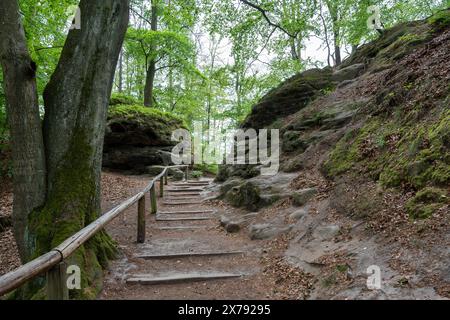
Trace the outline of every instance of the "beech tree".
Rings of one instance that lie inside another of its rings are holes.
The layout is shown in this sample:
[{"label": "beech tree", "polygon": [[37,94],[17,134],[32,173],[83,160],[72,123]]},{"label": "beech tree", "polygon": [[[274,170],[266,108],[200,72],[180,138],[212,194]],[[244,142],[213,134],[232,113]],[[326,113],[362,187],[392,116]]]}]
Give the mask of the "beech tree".
[{"label": "beech tree", "polygon": [[[97,218],[100,213],[100,178],[103,141],[108,104],[116,65],[128,24],[129,14],[129,0],[81,0],[79,7],[81,11],[81,29],[71,29],[67,37],[57,67],[44,91],[45,112],[44,121],[40,119],[36,81],[37,66],[30,56],[17,0],[1,0],[0,5],[0,59],[3,73],[7,112],[12,146],[14,197],[13,222],[15,235],[22,261],[27,261],[46,252]],[[110,238],[103,232],[96,236],[73,256],[71,263],[76,264],[85,270],[82,277],[84,291],[77,293],[83,296],[89,295],[90,289],[99,278],[100,269],[115,252],[115,248]],[[29,293],[33,293],[41,286],[38,281]]]}]

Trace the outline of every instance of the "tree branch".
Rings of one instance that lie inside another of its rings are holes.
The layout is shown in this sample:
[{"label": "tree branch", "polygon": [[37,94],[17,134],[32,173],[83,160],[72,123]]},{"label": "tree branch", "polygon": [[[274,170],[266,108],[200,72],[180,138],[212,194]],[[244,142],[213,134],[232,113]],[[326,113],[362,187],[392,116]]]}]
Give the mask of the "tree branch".
[{"label": "tree branch", "polygon": [[295,38],[294,39],[297,37],[298,33],[293,34],[291,33],[283,27],[282,26],[271,21],[267,14],[267,10],[264,9],[257,5],[246,0],[239,0],[243,3],[259,11],[267,22],[270,25],[280,30],[291,38]]}]

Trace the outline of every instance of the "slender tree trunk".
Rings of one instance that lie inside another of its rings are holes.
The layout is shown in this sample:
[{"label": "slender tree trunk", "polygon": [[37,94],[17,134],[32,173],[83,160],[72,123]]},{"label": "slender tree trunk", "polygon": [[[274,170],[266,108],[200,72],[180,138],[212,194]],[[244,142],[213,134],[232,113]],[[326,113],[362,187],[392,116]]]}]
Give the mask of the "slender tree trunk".
[{"label": "slender tree trunk", "polygon": [[11,139],[13,166],[14,199],[13,218],[14,233],[22,261],[26,262],[29,258],[31,253],[28,241],[28,217],[33,210],[43,205],[46,192],[46,170],[43,139],[39,112],[37,91],[35,74],[37,66],[31,59],[27,47],[24,29],[21,22],[17,0],[0,0],[0,57],[3,73],[3,82],[6,99],[6,103]]},{"label": "slender tree trunk", "polygon": [[[153,92],[154,88],[154,84],[156,73],[156,57],[154,57],[149,61],[149,66],[146,73],[146,77],[144,97],[144,105],[148,107],[154,107],[154,97]],[[155,0],[152,0],[152,8],[151,27],[151,31],[158,31],[158,8]],[[154,51],[154,47],[152,51]]]},{"label": "slender tree trunk", "polygon": [[119,80],[118,89],[119,93],[122,93],[123,91],[123,50],[121,50],[119,58],[119,78],[118,76]]}]

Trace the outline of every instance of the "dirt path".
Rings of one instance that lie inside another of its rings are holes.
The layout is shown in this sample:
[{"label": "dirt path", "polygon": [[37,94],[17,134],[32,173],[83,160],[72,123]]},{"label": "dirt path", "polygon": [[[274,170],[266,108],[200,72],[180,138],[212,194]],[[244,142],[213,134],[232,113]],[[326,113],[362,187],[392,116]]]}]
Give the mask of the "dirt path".
[{"label": "dirt path", "polygon": [[[182,193],[166,191],[164,199],[160,199],[158,206],[159,212],[200,211],[205,213],[177,214],[173,213],[153,215],[147,214],[146,240],[145,244],[136,244],[136,224],[137,210],[136,205],[127,210],[123,218],[119,218],[108,227],[108,231],[119,244],[122,254],[117,260],[112,262],[106,276],[105,285],[99,299],[268,299],[272,290],[263,272],[261,261],[262,250],[244,236],[227,234],[219,227],[217,209],[210,205],[203,204],[170,205],[166,203],[200,201],[211,195],[205,192],[192,196],[186,196]],[[176,283],[146,284],[128,282],[134,278],[141,281],[153,277],[194,276],[232,276],[232,278],[195,281],[182,280]],[[127,193],[132,194],[138,191],[149,181],[149,177],[133,177]],[[186,254],[217,253],[217,255],[203,256],[162,257],[148,260],[138,257],[144,255],[176,255],[181,253]],[[118,204],[110,200],[104,203],[104,210]],[[208,218],[208,220],[189,221],[176,219],[197,218]],[[171,182],[167,189],[183,188]],[[157,221],[157,217],[174,219],[177,221]],[[187,186],[190,193],[192,189],[198,189],[198,186]],[[147,201],[147,212],[149,212],[149,201]]]}]

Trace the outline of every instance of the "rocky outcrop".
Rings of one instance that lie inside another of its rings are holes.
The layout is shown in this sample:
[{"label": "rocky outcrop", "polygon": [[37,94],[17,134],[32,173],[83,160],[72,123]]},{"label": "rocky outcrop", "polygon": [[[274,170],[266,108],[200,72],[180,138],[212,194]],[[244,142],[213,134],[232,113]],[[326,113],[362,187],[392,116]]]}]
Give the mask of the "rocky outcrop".
[{"label": "rocky outcrop", "polygon": [[[183,127],[183,122],[178,118],[170,114],[155,109],[147,108],[137,105],[116,104],[111,106],[109,111],[104,143],[103,167],[119,170],[129,170],[138,173],[147,173],[146,167],[154,165],[162,165],[166,166],[171,164],[171,151],[175,143],[171,139],[172,132],[177,129]],[[111,103],[119,103],[130,102],[130,99],[123,99],[113,98]]]}]

